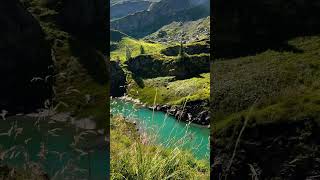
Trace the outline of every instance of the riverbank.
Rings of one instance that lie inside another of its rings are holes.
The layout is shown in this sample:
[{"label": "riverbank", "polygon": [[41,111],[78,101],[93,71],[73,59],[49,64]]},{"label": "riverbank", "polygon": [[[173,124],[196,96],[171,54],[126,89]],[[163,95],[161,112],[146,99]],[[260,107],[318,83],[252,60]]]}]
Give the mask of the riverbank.
[{"label": "riverbank", "polygon": [[161,111],[157,111],[151,110],[147,107],[143,107],[135,104],[133,102],[117,99],[111,99],[111,118],[118,116],[123,117],[131,123],[135,124],[135,129],[140,134],[144,134],[150,139],[151,137],[153,143],[157,144],[162,145],[168,148],[174,148],[177,144],[184,149],[192,152],[196,158],[201,159],[205,159],[209,160],[210,154],[209,141],[210,133],[210,129],[193,123],[186,123],[177,119],[176,118]]},{"label": "riverbank", "polygon": [[113,99],[118,99],[131,102],[135,104],[136,105],[141,106],[147,108],[151,110],[160,111],[165,113],[176,118],[177,119],[187,123],[193,123],[198,125],[202,127],[210,128],[210,117],[209,110],[204,109],[207,106],[205,102],[201,101],[194,102],[184,105],[185,106],[179,105],[169,105],[167,104],[163,105],[157,104],[153,106],[148,106],[147,103],[144,103],[139,100],[134,98],[127,95],[125,95],[120,97],[114,98],[111,97],[111,101]]},{"label": "riverbank", "polygon": [[127,122],[120,116],[116,116],[111,119],[111,164],[111,179],[123,179],[124,176],[128,179],[165,179],[169,178],[176,179],[209,179],[210,169],[208,161],[200,160],[195,159],[190,152],[183,151],[179,148],[164,148],[163,146],[152,144],[145,140],[145,137],[140,135],[136,130],[134,124]]}]

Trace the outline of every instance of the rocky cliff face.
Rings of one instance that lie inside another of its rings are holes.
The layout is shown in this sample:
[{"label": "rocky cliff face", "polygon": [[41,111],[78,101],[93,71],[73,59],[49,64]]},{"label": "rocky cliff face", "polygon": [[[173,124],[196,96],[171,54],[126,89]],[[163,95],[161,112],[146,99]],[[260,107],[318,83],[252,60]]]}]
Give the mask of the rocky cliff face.
[{"label": "rocky cliff face", "polygon": [[117,20],[112,21],[110,25],[111,28],[119,30],[131,36],[136,37],[143,37],[156,31],[166,24],[169,24],[174,21],[186,21],[195,20],[206,17],[210,14],[208,3],[209,5],[209,1],[207,0],[204,2],[195,5],[189,1],[181,0],[164,0],[156,3],[150,7],[149,11],[145,11],[136,13]]},{"label": "rocky cliff face", "polygon": [[168,114],[169,115],[173,116],[177,119],[187,122],[190,122],[201,125],[206,125],[204,126],[210,125],[210,114],[208,109],[207,109],[209,102],[199,100],[201,101],[197,101],[189,102],[183,107],[184,106],[178,106],[172,105],[174,106],[166,105],[155,105],[155,107],[152,106],[148,108],[151,110],[155,109],[155,110],[164,112]]},{"label": "rocky cliff face", "polygon": [[110,14],[111,19],[119,18],[124,17],[130,14],[133,14],[137,12],[147,10],[151,4],[153,2],[146,1],[142,1],[134,2],[129,1],[117,4],[116,4],[110,7]]},{"label": "rocky cliff face", "polygon": [[318,17],[320,17],[320,3],[317,1],[299,0],[291,1],[281,0],[277,1],[271,0],[264,0],[260,1],[250,0],[243,1],[231,0],[227,0],[223,1],[215,1],[214,8],[215,25],[215,34],[216,50],[217,56],[223,57],[228,56],[235,56],[244,55],[267,49],[294,50],[292,47],[282,43],[286,39],[301,35],[305,35],[316,34],[320,32],[320,21],[318,21]]},{"label": "rocky cliff face", "polygon": [[111,76],[111,83],[110,92],[110,96],[116,97],[123,96],[126,91],[126,86],[125,88],[126,82],[126,77],[125,73],[122,68],[121,68],[119,63],[114,61],[112,61],[110,62]]},{"label": "rocky cliff face", "polygon": [[175,76],[179,79],[183,79],[193,77],[202,73],[209,72],[210,70],[209,62],[210,60],[209,55],[205,54],[200,55],[188,56],[183,58],[170,60],[158,59],[150,55],[140,55],[134,58],[133,58],[126,62],[128,65],[128,69],[132,72],[137,76],[144,78],[151,78],[165,76]]},{"label": "rocky cliff face", "polygon": [[[29,111],[42,106],[46,98],[49,98],[51,94],[51,88],[48,82],[44,82],[45,76],[50,75],[50,68],[47,68],[52,64],[51,57],[51,52],[49,47],[44,38],[44,34],[38,22],[33,17],[20,3],[18,0],[5,0],[0,2],[0,24],[1,28],[0,39],[0,77],[1,81],[0,96],[0,109],[5,109],[10,112],[25,111]],[[39,77],[43,79],[36,79],[32,82],[33,77]]]},{"label": "rocky cliff face", "polygon": [[[204,40],[206,41],[204,41],[200,43],[195,43],[184,46],[184,52],[188,54],[189,55],[201,54],[204,53],[209,54],[210,52],[210,41]],[[179,56],[180,46],[176,45],[178,46],[172,46],[162,50],[161,53],[167,56]]]}]

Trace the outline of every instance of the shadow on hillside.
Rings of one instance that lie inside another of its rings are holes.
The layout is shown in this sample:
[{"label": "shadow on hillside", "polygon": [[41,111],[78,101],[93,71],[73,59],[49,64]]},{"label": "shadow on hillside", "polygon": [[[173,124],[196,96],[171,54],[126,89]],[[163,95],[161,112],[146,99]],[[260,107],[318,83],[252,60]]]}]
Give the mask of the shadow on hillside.
[{"label": "shadow on hillside", "polygon": [[286,42],[274,41],[273,43],[269,42],[261,42],[251,43],[250,45],[243,43],[245,44],[226,44],[220,46],[222,47],[216,47],[215,52],[216,50],[216,58],[235,58],[239,57],[255,55],[259,53],[266,52],[264,51],[271,50],[281,52],[286,52],[301,53],[305,52],[303,50],[291,45]]},{"label": "shadow on hillside", "polygon": [[91,77],[97,82],[101,84],[104,84],[108,82],[109,74],[106,67],[105,58],[103,54],[94,47],[93,47],[89,44],[91,43],[81,42],[78,40],[70,40],[71,51],[78,57],[79,61],[88,72]]},{"label": "shadow on hillside", "polygon": [[213,14],[214,18],[215,50],[215,54],[216,58],[233,58],[243,56],[254,55],[269,49],[277,51],[288,51],[298,53],[302,52],[302,51],[287,44],[288,40],[302,36],[309,36],[318,35],[320,32],[320,21],[318,21],[320,14],[320,5],[314,1],[287,1],[283,0],[275,1],[261,1],[249,0],[245,1],[226,0],[222,1],[215,1]]},{"label": "shadow on hillside", "polygon": [[142,78],[134,74],[132,74],[132,77],[133,79],[137,84],[140,88],[144,88],[145,86]]}]

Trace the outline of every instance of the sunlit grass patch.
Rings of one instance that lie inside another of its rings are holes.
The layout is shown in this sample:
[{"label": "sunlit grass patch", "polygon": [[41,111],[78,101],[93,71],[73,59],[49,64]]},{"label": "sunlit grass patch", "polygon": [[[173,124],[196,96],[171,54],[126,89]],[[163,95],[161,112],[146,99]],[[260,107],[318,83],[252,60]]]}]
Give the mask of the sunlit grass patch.
[{"label": "sunlit grass patch", "polygon": [[143,81],[144,87],[141,87],[133,82],[133,84],[130,88],[128,94],[133,97],[139,99],[143,102],[145,102],[152,105],[154,97],[156,90],[157,92],[157,103],[162,104],[175,104],[180,105],[188,98],[189,101],[200,100],[209,100],[210,94],[210,77],[209,73],[204,73],[198,77],[194,77],[189,79],[181,80],[177,80],[173,77],[161,77],[150,79],[144,79]]},{"label": "sunlit grass patch", "polygon": [[118,48],[114,51],[111,52],[111,60],[116,60],[125,61],[126,59],[126,51],[127,47],[130,49],[131,53],[131,57],[135,57],[141,54],[140,52],[140,48],[142,45],[144,49],[146,54],[159,54],[161,50],[165,48],[166,46],[162,44],[158,43],[152,43],[146,42],[142,40],[138,40],[127,37],[125,37],[117,44]]},{"label": "sunlit grass patch", "polygon": [[146,143],[137,132],[133,124],[126,122],[124,118],[120,117],[113,117],[111,121],[111,162],[111,179],[185,179],[209,179],[209,169],[208,162],[197,160],[188,152],[183,151],[178,148],[173,148],[167,149],[159,145],[154,145]]}]

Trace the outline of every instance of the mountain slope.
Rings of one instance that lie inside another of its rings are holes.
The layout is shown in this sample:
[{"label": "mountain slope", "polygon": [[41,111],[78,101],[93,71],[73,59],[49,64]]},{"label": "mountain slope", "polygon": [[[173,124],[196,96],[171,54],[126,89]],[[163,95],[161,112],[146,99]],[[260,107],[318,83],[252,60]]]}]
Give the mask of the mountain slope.
[{"label": "mountain slope", "polygon": [[[181,117],[186,121],[192,121],[199,124],[205,125],[209,124],[208,108],[209,100],[209,84],[210,80],[209,75],[209,64],[210,58],[209,54],[210,44],[209,40],[196,41],[191,43],[184,44],[183,49],[185,53],[183,57],[179,56],[180,43],[175,43],[165,44],[124,36],[116,45],[114,50],[110,52],[112,63],[112,88],[116,88],[112,91],[112,96],[122,96],[125,93],[134,98],[138,99],[142,102],[150,106],[153,104],[154,97],[157,93],[157,106],[166,106],[166,108],[159,108],[165,111],[171,106],[175,109],[173,116],[180,112],[179,110],[186,101],[185,112]],[[127,56],[128,49],[130,52],[130,59]],[[141,46],[144,50],[144,54],[141,53]],[[115,31],[118,36],[120,31]],[[123,94],[119,94],[120,90]]]},{"label": "mountain slope", "polygon": [[122,3],[127,2],[137,2],[144,1],[153,2],[157,2],[161,0],[110,0],[110,4],[111,6]]},{"label": "mountain slope", "polygon": [[110,16],[111,20],[127,16],[127,15],[137,13],[135,12],[143,11],[148,9],[152,2],[146,1],[126,1],[124,2],[115,4],[110,7]]},{"label": "mountain slope", "polygon": [[316,159],[320,157],[319,151],[320,109],[320,63],[319,59],[320,39],[319,35],[310,37],[300,37],[292,39],[286,43],[300,51],[279,51],[270,50],[251,56],[216,61],[212,67],[211,111],[216,135],[213,152],[215,159],[215,175],[219,175],[222,168],[225,174],[241,129],[245,126],[232,167],[229,172],[229,179],[250,179],[250,163],[259,173],[259,179],[306,179],[319,173],[318,169],[320,162]]},{"label": "mountain slope", "polygon": [[137,12],[137,13],[115,20],[111,21],[111,28],[119,30],[131,36],[138,38],[143,37],[156,31],[165,25],[169,24],[174,21],[185,21],[196,20],[210,15],[209,4],[209,0],[199,1],[202,3],[196,3],[192,0],[163,0],[151,6],[148,11]]},{"label": "mountain slope", "polygon": [[146,40],[150,40],[158,42],[180,42],[182,38],[181,38],[183,35],[183,41],[188,42],[186,43],[203,39],[210,39],[210,17],[206,17],[195,21],[179,22],[172,22],[171,24],[163,26],[163,27],[154,33],[151,34],[143,38]]}]

